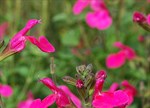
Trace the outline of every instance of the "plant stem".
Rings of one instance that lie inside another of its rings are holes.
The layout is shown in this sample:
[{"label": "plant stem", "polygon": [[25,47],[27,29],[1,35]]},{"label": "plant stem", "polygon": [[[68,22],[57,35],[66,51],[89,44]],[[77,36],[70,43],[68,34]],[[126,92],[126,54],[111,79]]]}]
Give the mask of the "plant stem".
[{"label": "plant stem", "polygon": [[52,76],[52,80],[53,78],[54,83],[56,83],[56,79],[55,70],[54,57],[51,57],[50,63],[51,61],[50,66],[50,73]]}]

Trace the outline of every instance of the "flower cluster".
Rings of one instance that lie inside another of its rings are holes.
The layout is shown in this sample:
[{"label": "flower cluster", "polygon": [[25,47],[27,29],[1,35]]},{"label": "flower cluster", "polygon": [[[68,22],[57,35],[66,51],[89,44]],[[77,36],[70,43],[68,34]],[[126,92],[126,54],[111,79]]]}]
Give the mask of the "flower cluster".
[{"label": "flower cluster", "polygon": [[104,0],[77,0],[73,8],[73,13],[76,15],[80,14],[83,10],[85,8],[88,6],[90,6],[93,11],[92,12],[88,12],[86,16],[86,23],[92,28],[96,28],[100,30],[104,30],[110,27],[112,23],[112,19],[110,15],[109,11],[106,6],[104,2]]},{"label": "flower cluster", "polygon": [[131,48],[128,46],[127,46],[120,42],[116,42],[115,41],[114,46],[120,49],[120,51],[116,53],[108,55],[108,57],[106,59],[106,66],[109,68],[119,68],[120,67],[125,63],[126,59],[129,60],[133,60],[136,56],[135,51]]},{"label": "flower cluster", "polygon": [[68,83],[74,85],[78,90],[81,97],[81,100],[72,93],[67,86],[64,85],[58,86],[49,78],[43,78],[39,80],[52,91],[52,94],[51,94],[47,96],[43,99],[37,98],[39,99],[34,99],[31,93],[28,94],[28,99],[19,103],[18,106],[18,108],[46,108],[50,106],[55,102],[56,102],[57,107],[62,108],[85,108],[89,107],[98,108],[113,108],[115,107],[120,108],[124,108],[128,105],[129,106],[133,101],[134,97],[137,93],[137,92],[134,86],[133,86],[127,81],[126,80],[121,83],[121,85],[125,88],[122,90],[116,90],[119,88],[119,84],[117,83],[113,83],[110,88],[110,89],[104,92],[102,91],[105,80],[107,76],[106,71],[102,70],[98,71],[94,76],[94,73],[92,71],[92,65],[90,64],[87,66],[83,65],[79,66],[75,69],[77,69],[76,79],[73,78],[69,76],[64,77],[63,80]]}]

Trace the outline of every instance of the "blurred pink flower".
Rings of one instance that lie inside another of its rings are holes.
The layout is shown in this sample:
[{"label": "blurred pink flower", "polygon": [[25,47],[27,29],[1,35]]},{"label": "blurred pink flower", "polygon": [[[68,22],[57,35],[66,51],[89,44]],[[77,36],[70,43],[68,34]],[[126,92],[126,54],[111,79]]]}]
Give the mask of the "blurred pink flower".
[{"label": "blurred pink flower", "polygon": [[86,16],[86,21],[88,25],[92,28],[96,28],[100,30],[104,30],[110,27],[112,23],[112,19],[108,10],[104,2],[104,0],[90,0],[92,1],[88,0],[77,0],[77,1],[74,6],[73,9],[73,13],[77,15],[78,14],[80,14],[83,10],[83,9],[89,5],[90,5],[90,6],[93,11],[94,12],[88,12]]},{"label": "blurred pink flower", "polygon": [[120,42],[116,42],[115,41],[114,46],[120,49],[121,50],[117,53],[108,55],[108,57],[106,59],[106,66],[109,68],[119,68],[120,67],[125,63],[126,59],[131,60],[133,60],[136,56],[136,54],[134,50],[130,47],[125,45]]},{"label": "blurred pink flower", "polygon": [[33,102],[34,98],[31,92],[29,92],[26,100],[22,101],[18,103],[17,108],[30,108],[31,103]]},{"label": "blurred pink flower", "polygon": [[0,84],[0,95],[2,95],[4,97],[10,97],[12,95],[13,91],[14,90],[10,87],[12,86]]},{"label": "blurred pink flower", "polygon": [[86,17],[86,21],[88,25],[92,28],[96,28],[100,30],[104,30],[108,28],[109,28],[112,23],[112,18],[110,16],[108,11],[107,10],[103,10],[101,11],[93,12],[89,12]]},{"label": "blurred pink flower", "polygon": [[125,107],[128,103],[129,98],[127,94],[122,90],[112,91],[102,92],[103,85],[107,75],[106,76],[106,72],[102,70],[103,71],[99,71],[96,75],[96,82],[95,86],[94,91],[93,101],[92,104],[94,108],[111,108],[116,107],[121,108],[125,108]]},{"label": "blurred pink flower", "polygon": [[7,28],[8,28],[8,24],[9,23],[5,22],[1,24],[0,27],[0,42],[3,41],[3,38]]},{"label": "blurred pink flower", "polygon": [[40,20],[34,19],[32,19],[28,21],[25,27],[16,34],[10,41],[8,47],[9,47],[8,49],[12,50],[14,52],[18,52],[22,51],[25,47],[26,40],[28,40],[35,45],[42,51],[47,53],[52,52],[56,51],[55,50],[55,49],[49,41],[43,36],[40,36],[39,38],[39,42],[35,37],[31,36],[26,36],[26,33],[32,28],[36,25],[40,23]]},{"label": "blurred pink flower", "polygon": [[58,88],[50,78],[44,78],[40,80],[43,84],[47,86],[53,93],[54,94],[51,94],[42,100],[42,107],[45,106],[43,107],[47,107],[51,105],[56,101],[57,106],[60,107],[64,107],[71,104],[70,101],[72,101],[77,108],[81,108],[81,103],[79,99],[65,86],[59,86]]}]

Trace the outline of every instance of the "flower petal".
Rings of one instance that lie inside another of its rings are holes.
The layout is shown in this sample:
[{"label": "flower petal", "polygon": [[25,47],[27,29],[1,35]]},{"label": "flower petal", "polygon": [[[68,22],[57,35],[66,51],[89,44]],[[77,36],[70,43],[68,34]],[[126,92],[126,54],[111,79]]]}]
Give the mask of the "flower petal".
[{"label": "flower petal", "polygon": [[59,90],[58,89],[56,85],[54,83],[50,78],[44,78],[39,80],[51,90],[54,92]]},{"label": "flower petal", "polygon": [[43,36],[40,36],[38,40],[34,37],[32,36],[26,36],[26,37],[30,42],[38,47],[41,51],[49,53],[52,52],[56,51],[55,50],[55,49],[51,43]]},{"label": "flower petal", "polygon": [[110,54],[106,59],[106,66],[109,68],[118,68],[122,66],[125,62],[126,60],[126,56],[124,51],[119,51],[118,53],[114,54]]},{"label": "flower petal", "polygon": [[112,19],[110,15],[109,14],[108,10],[101,10],[103,11],[99,11],[97,16],[98,22],[97,23],[97,27],[99,30],[103,30],[107,29],[111,26],[112,22]]},{"label": "flower petal", "polygon": [[73,7],[73,12],[75,15],[80,14],[83,10],[84,8],[88,6],[90,1],[86,0],[77,0],[77,1]]},{"label": "flower petal", "polygon": [[[41,101],[41,99],[37,99],[35,100],[31,103],[31,104],[29,108],[46,108],[48,107],[44,107],[40,104],[42,104]],[[26,106],[26,108],[27,108],[27,107]]]},{"label": "flower petal", "polygon": [[118,87],[119,89],[119,84],[118,83],[114,83],[110,86],[109,91],[109,92],[113,92],[117,90]]},{"label": "flower petal", "polygon": [[57,96],[54,94],[52,94],[48,96],[42,100],[42,108],[46,108],[52,105],[56,100]]},{"label": "flower petal", "polygon": [[[119,107],[127,105],[129,98],[127,94],[123,91],[121,90],[117,90],[119,91],[115,91],[114,93],[109,92],[105,92],[96,97],[93,102],[93,106],[97,108],[101,108],[101,107],[96,107],[102,104],[104,106],[108,105],[108,108]],[[103,106],[102,108],[105,108]]]},{"label": "flower petal", "polygon": [[63,90],[69,97],[75,105],[77,108],[81,108],[82,105],[80,100],[77,98],[79,97],[77,97],[71,92],[67,86],[59,86],[59,88]]}]

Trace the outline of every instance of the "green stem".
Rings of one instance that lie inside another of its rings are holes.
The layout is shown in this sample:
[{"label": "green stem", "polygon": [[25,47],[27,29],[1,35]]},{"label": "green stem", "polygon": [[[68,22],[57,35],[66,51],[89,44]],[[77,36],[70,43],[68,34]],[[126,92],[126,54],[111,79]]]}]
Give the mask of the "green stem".
[{"label": "green stem", "polygon": [[4,105],[1,94],[0,96],[0,108],[5,108]]},{"label": "green stem", "polygon": [[53,78],[54,83],[56,83],[56,79],[55,70],[54,57],[51,57],[50,69],[50,73],[52,76],[52,80]]}]

